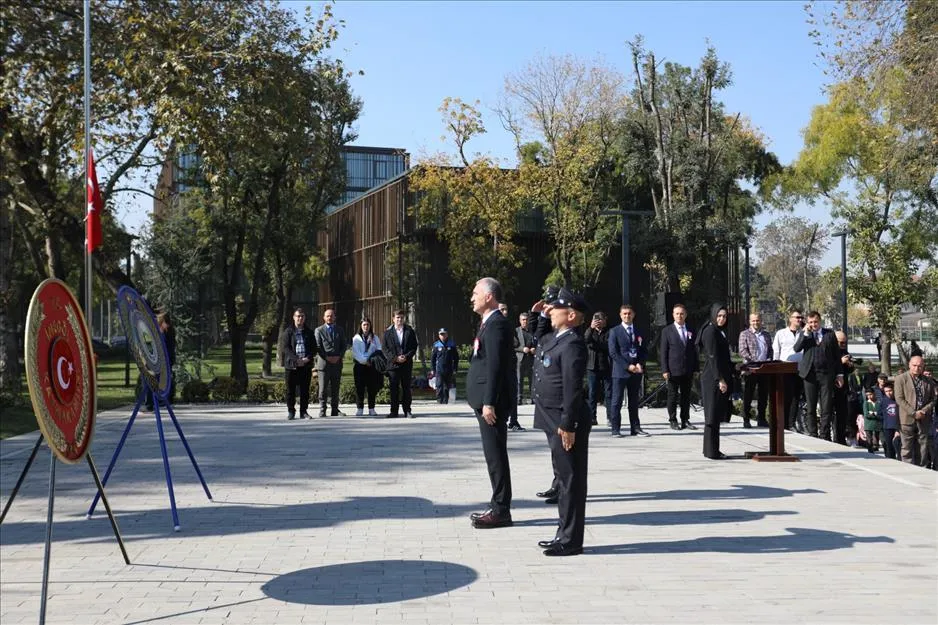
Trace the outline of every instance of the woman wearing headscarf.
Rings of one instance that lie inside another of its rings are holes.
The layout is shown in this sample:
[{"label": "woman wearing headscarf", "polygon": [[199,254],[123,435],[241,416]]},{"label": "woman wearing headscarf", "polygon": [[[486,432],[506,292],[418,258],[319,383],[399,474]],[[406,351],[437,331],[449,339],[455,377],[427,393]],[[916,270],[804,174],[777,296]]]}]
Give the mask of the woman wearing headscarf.
[{"label": "woman wearing headscarf", "polygon": [[726,307],[721,304],[714,304],[711,309],[709,322],[699,334],[699,350],[706,360],[700,380],[701,386],[701,394],[705,415],[703,455],[711,459],[723,459],[727,457],[719,450],[719,435],[720,423],[729,415],[730,405],[730,397],[729,392],[732,381],[733,370],[726,330],[728,315]]}]

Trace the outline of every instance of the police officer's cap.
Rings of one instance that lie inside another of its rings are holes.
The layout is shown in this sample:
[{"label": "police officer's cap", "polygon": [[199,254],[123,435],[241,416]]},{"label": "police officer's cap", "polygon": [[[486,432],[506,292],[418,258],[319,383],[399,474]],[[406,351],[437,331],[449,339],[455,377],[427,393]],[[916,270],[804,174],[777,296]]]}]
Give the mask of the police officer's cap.
[{"label": "police officer's cap", "polygon": [[438,330],[438,334],[448,334],[448,332],[446,328],[441,328]]},{"label": "police officer's cap", "polygon": [[588,305],[582,296],[572,292],[565,287],[558,290],[556,298],[552,301],[547,303],[554,308],[571,308],[585,314],[588,310]]}]

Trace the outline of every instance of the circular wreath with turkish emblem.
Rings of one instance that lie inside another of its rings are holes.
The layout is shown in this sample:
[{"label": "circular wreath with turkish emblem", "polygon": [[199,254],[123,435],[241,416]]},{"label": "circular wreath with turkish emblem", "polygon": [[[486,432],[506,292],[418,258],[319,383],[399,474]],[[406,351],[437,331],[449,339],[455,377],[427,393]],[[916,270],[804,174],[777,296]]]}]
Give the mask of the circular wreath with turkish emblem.
[{"label": "circular wreath with turkish emblem", "polygon": [[171,375],[169,358],[164,339],[153,312],[142,296],[132,287],[124,286],[119,289],[117,296],[119,314],[127,337],[128,346],[142,375],[153,392],[162,400],[167,399],[171,384]]},{"label": "circular wreath with turkish emblem", "polygon": [[25,363],[27,383],[33,407],[41,433],[52,451],[62,462],[75,463],[81,460],[87,452],[91,441],[96,410],[96,382],[93,349],[83,314],[74,296],[65,283],[55,279],[47,279],[40,284],[32,296],[27,315],[25,341]]}]

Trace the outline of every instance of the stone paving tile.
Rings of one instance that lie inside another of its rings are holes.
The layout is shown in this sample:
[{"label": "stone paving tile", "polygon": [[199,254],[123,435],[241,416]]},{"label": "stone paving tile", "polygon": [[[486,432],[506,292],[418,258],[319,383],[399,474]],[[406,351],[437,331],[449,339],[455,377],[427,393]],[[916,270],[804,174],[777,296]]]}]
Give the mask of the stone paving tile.
[{"label": "stone paving tile", "polygon": [[[669,431],[662,410],[642,410],[642,420],[652,439],[610,439],[607,428],[597,427],[590,439],[590,496],[585,555],[556,561],[542,557],[535,542],[552,535],[557,510],[532,496],[550,483],[550,461],[543,434],[534,430],[510,435],[515,528],[483,532],[471,529],[467,515],[484,508],[490,494],[476,423],[464,406],[418,405],[416,421],[347,418],[286,422],[281,407],[181,407],[176,411],[215,499],[209,502],[174,432],[166,434],[182,532],[173,532],[153,417],[138,418],[107,488],[133,564],[124,565],[103,512],[84,519],[94,489],[85,465],[58,466],[48,622],[53,623],[472,623],[497,621],[511,623],[697,622],[932,623],[938,621],[938,555],[938,478],[935,473],[801,436],[787,439],[801,463],[709,462],[701,457],[701,431]],[[43,449],[0,531],[0,623],[34,622],[38,615],[47,490],[48,453]],[[28,435],[0,442],[0,493],[5,501],[36,437]],[[126,411],[100,414],[92,450],[102,473],[126,422]],[[724,430],[723,450],[733,456],[768,447],[766,430],[744,430],[734,424]],[[522,423],[530,426],[532,407],[521,407]]]}]

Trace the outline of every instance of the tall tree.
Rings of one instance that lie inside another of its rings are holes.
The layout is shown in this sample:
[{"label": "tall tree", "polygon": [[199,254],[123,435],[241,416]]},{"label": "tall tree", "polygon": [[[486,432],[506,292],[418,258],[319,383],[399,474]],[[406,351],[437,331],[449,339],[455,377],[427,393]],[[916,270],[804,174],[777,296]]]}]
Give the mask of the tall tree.
[{"label": "tall tree", "polygon": [[765,177],[778,169],[777,157],[767,151],[764,136],[740,113],[729,113],[717,95],[733,83],[729,65],[720,61],[714,48],[709,48],[696,68],[661,61],[644,47],[640,36],[630,44],[634,84],[632,98],[635,103],[625,121],[627,142],[623,144],[623,157],[628,166],[642,182],[642,198],[655,216],[644,225],[641,246],[650,259],[647,265],[656,274],[652,282],[667,290],[690,289],[702,300],[711,300],[726,288],[726,253],[746,241],[752,218],[760,209],[756,195],[741,183],[759,186]]},{"label": "tall tree", "polygon": [[778,302],[778,314],[787,318],[788,306],[797,305],[806,311],[810,309],[813,296],[819,284],[817,279],[821,272],[819,263],[829,247],[828,232],[818,224],[800,217],[784,216],[770,223],[757,234],[755,253],[759,261],[758,271],[767,279],[766,292]]},{"label": "tall tree", "polygon": [[285,316],[287,277],[276,274],[279,267],[303,267],[312,255],[314,222],[339,195],[343,171],[338,148],[353,136],[348,129],[360,112],[360,103],[352,96],[342,61],[325,56],[338,36],[339,25],[333,18],[328,4],[318,18],[307,11],[306,20],[298,21],[292,10],[265,3],[252,6],[233,41],[217,64],[213,80],[196,85],[181,109],[183,123],[174,129],[178,145],[187,145],[200,161],[200,175],[204,183],[188,209],[199,225],[199,236],[208,241],[220,276],[224,313],[231,344],[231,377],[247,383],[245,348],[247,336],[271,294],[272,276],[280,293],[281,316]]},{"label": "tall tree", "polygon": [[627,102],[621,75],[600,63],[589,63],[571,56],[562,57],[546,56],[533,60],[522,70],[505,78],[503,99],[496,110],[504,126],[514,136],[521,162],[519,170],[519,190],[528,205],[543,210],[551,234],[555,274],[568,286],[585,289],[594,286],[609,251],[616,242],[616,223],[601,214],[603,210],[617,207],[608,190],[612,182],[618,183],[613,156]]},{"label": "tall tree", "polygon": [[418,225],[435,227],[438,236],[447,245],[449,270],[454,279],[468,289],[482,276],[491,276],[506,283],[520,263],[517,244],[513,241],[517,220],[524,204],[518,190],[518,174],[500,167],[498,162],[486,155],[469,155],[467,146],[472,139],[486,132],[482,117],[477,107],[456,98],[446,98],[440,108],[449,137],[457,151],[456,158],[443,153],[429,158],[417,167],[411,179],[411,188],[419,195],[416,208]]},{"label": "tall tree", "polygon": [[889,372],[891,343],[897,339],[901,305],[906,304],[923,305],[931,289],[938,287],[938,213],[930,199],[938,196],[938,168],[930,155],[929,144],[933,139],[926,133],[904,127],[901,116],[892,114],[901,106],[903,75],[895,73],[893,82],[877,87],[859,78],[835,85],[826,104],[816,107],[804,133],[805,145],[796,162],[780,178],[777,189],[782,196],[822,199],[831,205],[832,215],[849,226],[850,241],[848,282],[852,293],[869,306],[871,322],[882,331],[885,340],[883,368]]}]

